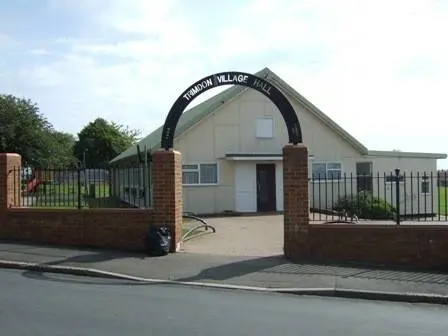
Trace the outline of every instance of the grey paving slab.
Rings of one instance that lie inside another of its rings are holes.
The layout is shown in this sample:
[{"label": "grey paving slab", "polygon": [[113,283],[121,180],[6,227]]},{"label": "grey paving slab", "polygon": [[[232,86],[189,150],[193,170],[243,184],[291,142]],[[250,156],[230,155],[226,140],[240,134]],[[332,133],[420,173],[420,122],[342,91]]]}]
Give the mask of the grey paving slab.
[{"label": "grey paving slab", "polygon": [[448,284],[448,274],[429,273],[423,272],[406,272],[400,271],[378,270],[372,270],[374,271],[369,271],[358,274],[354,274],[353,277],[358,278],[370,279],[377,280],[384,280],[403,281],[414,282],[431,283]]},{"label": "grey paving slab", "polygon": [[271,268],[266,269],[261,272],[266,273],[271,273],[284,274],[301,275],[305,274],[312,275],[312,274],[319,275],[345,276],[352,276],[365,271],[365,269],[358,268],[344,267],[322,265],[304,264],[285,263],[285,264],[278,265]]},{"label": "grey paving slab", "polygon": [[405,294],[419,293],[435,295],[441,295],[448,296],[448,287],[446,284],[432,283],[421,283],[408,281],[386,280],[382,280],[359,278],[352,278],[354,277],[347,278],[337,277],[335,284],[336,288],[341,289],[384,292],[404,293]]}]

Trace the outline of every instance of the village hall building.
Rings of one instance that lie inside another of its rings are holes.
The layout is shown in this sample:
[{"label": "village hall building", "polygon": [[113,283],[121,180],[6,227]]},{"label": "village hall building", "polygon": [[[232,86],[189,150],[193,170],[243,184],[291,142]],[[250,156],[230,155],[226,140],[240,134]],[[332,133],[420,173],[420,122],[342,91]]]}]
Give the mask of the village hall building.
[{"label": "village hall building", "polygon": [[[242,86],[228,86],[230,87],[183,113],[176,130],[173,148],[182,153],[184,211],[199,214],[274,212],[283,210],[282,148],[288,141],[288,135],[282,115],[271,101],[256,90]],[[359,178],[348,190],[335,187],[344,181],[344,176],[373,176],[393,173],[395,168],[400,168],[401,174],[420,173],[428,176],[421,179],[419,187],[401,186],[402,200],[413,203],[415,209],[430,209],[429,204],[437,204],[437,193],[431,193],[429,176],[437,177],[437,160],[447,158],[446,154],[370,150],[366,147],[269,69],[266,68],[254,74],[266,80],[281,91],[289,100],[296,112],[302,129],[303,141],[309,151],[310,207],[330,208],[341,192],[349,193],[360,192]],[[141,187],[145,179],[137,178],[123,182],[123,177],[113,179],[117,185],[114,189],[123,200],[139,206],[146,204]],[[392,185],[392,181],[387,178],[383,183],[363,183],[362,187],[371,190],[374,194],[382,195],[391,203],[396,189]],[[139,142],[139,147],[155,151],[161,147],[161,126]],[[112,165],[124,166],[137,157],[137,146],[132,146],[111,161]],[[418,197],[416,193],[426,195]],[[318,179],[314,176],[325,176]]]}]

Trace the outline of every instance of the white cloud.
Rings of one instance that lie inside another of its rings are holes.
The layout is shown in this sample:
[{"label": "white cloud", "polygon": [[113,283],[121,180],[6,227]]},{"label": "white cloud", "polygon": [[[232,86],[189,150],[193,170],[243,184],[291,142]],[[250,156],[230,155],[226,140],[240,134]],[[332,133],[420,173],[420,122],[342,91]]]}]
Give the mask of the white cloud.
[{"label": "white cloud", "polygon": [[10,38],[6,35],[4,34],[0,34],[0,47],[5,45],[10,42]]},{"label": "white cloud", "polygon": [[28,52],[33,55],[49,55],[54,54],[46,49],[42,48],[37,48],[35,49],[30,49]]},{"label": "white cloud", "polygon": [[[437,151],[447,152],[442,140],[445,126],[443,122],[448,105],[443,92],[448,83],[448,44],[443,32],[448,30],[448,23],[445,19],[446,14],[441,13],[428,1],[403,1],[386,2],[378,1],[367,6],[366,2],[338,1],[336,7],[331,8],[331,19],[327,14],[330,7],[312,15],[314,21],[309,26],[319,25],[318,33],[312,39],[327,52],[326,59],[311,71],[301,65],[274,62],[273,67],[283,78],[319,106],[329,115],[370,147],[390,149],[396,146],[406,150]],[[421,69],[407,74],[402,71],[418,58],[420,67],[433,67],[430,72]],[[277,26],[286,21],[293,20],[293,16],[273,15],[277,18]],[[278,7],[284,7],[287,1],[282,4],[277,2]],[[295,53],[291,48],[288,52]]]},{"label": "white cloud", "polygon": [[[91,38],[75,39],[69,36],[53,41],[34,49],[34,57],[43,56],[43,51],[65,50],[66,56],[49,63],[22,69],[31,80],[53,89],[53,98],[43,91],[34,99],[44,101],[46,107],[64,104],[70,118],[56,118],[58,123],[67,127],[78,127],[98,114],[149,132],[160,124],[177,96],[191,83],[207,74],[232,68],[250,72],[268,66],[350,132],[371,148],[446,152],[443,120],[448,107],[444,91],[448,84],[448,41],[444,36],[448,29],[446,8],[440,7],[440,2],[425,0],[366,1],[346,0],[295,1],[291,0],[256,0],[240,4],[230,16],[221,17],[222,3],[207,14],[209,24],[199,25],[200,20],[186,2],[173,0],[160,2],[137,0],[55,2],[54,6],[83,13],[99,27]],[[204,94],[195,104],[211,94]]]},{"label": "white cloud", "polygon": [[100,17],[101,21],[104,25],[109,26],[121,31],[136,33],[147,35],[158,36],[163,35],[172,28],[180,27],[186,19],[174,11],[178,1],[168,0],[155,2],[143,1],[119,1],[113,0]]}]

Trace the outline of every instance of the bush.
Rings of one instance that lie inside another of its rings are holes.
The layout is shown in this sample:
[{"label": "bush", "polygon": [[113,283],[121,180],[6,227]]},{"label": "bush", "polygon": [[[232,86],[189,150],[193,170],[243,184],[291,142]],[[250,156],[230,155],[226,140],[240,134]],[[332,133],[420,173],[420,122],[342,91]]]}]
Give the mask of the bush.
[{"label": "bush", "polygon": [[386,201],[372,195],[372,193],[366,192],[361,192],[356,195],[348,195],[340,197],[333,208],[336,211],[340,212],[344,209],[349,217],[355,215],[361,219],[394,219],[396,212],[396,208]]}]

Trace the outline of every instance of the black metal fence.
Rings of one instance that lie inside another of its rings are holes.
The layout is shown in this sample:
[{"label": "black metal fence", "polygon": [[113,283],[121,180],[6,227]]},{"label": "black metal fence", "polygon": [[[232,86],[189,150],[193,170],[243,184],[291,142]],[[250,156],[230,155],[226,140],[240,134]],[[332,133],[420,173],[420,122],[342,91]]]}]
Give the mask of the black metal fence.
[{"label": "black metal fence", "polygon": [[14,172],[20,179],[21,183],[20,188],[15,188],[16,192],[21,192],[21,202],[23,207],[60,208],[105,208],[128,207],[151,207],[151,172],[150,165],[141,165],[134,167],[117,167],[105,169],[101,168],[75,169],[39,169],[23,168]]},{"label": "black metal fence", "polygon": [[437,179],[437,183],[439,187],[446,187],[448,186],[448,182],[447,178],[448,170],[440,170],[436,173],[438,174]]},{"label": "black metal fence", "polygon": [[[448,222],[448,172],[410,173],[397,171],[389,174],[358,175],[352,174],[333,174],[329,176],[313,176],[309,181],[309,192],[311,215],[311,220],[317,222],[350,222],[368,220],[393,221],[397,223],[404,221],[433,221]],[[36,170],[24,168],[13,172],[21,177],[21,186],[14,189],[21,194],[22,207],[63,208],[83,208],[150,207],[152,203],[151,180],[151,164],[138,166],[103,169],[44,169]]]},{"label": "black metal fence", "polygon": [[310,180],[310,198],[311,220],[319,222],[355,222],[363,220],[374,220],[393,221],[398,224],[403,221],[448,221],[448,174],[434,173],[404,173],[397,169],[394,173],[386,174],[358,175],[336,175],[332,180],[327,177],[313,176]]}]

